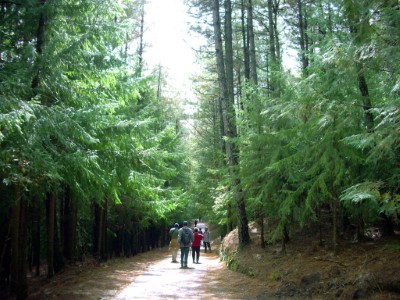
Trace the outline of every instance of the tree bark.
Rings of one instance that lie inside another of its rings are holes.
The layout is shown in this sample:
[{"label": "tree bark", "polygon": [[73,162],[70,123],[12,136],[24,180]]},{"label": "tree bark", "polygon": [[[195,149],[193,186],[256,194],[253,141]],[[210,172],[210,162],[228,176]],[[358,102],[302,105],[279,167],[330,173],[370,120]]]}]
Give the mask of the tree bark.
[{"label": "tree bark", "polygon": [[32,263],[34,267],[35,265],[35,272],[36,276],[40,276],[40,232],[41,224],[40,203],[38,198],[34,197],[33,202],[33,212],[32,216],[33,220],[32,233]]},{"label": "tree bark", "polygon": [[72,261],[75,259],[76,236],[77,218],[77,210],[73,196],[70,188],[66,186],[64,189],[64,193],[63,202],[61,209],[62,220],[61,225],[62,223],[62,228],[61,232],[63,249],[63,255],[67,260]]},{"label": "tree bark", "polygon": [[21,197],[20,185],[16,184],[14,191],[14,204],[12,214],[12,251],[11,274],[11,292],[16,295],[16,299],[25,299],[28,291],[27,274],[27,235],[26,212],[26,204]]},{"label": "tree bark", "polygon": [[94,254],[98,261],[101,261],[101,254],[102,236],[103,218],[102,209],[100,205],[96,202],[94,202],[94,239],[93,237],[94,243]]},{"label": "tree bark", "polygon": [[47,266],[48,264],[47,271],[47,277],[49,278],[53,277],[55,272],[54,267],[54,249],[55,243],[54,239],[55,235],[55,208],[56,196],[54,191],[52,191],[47,194],[46,206],[47,210]]},{"label": "tree bark", "polygon": [[258,84],[257,70],[256,51],[255,42],[255,38],[253,22],[253,5],[252,0],[246,0],[248,1],[247,6],[247,17],[248,37],[249,41],[250,63],[250,79],[253,84],[256,85]]},{"label": "tree bark", "polygon": [[95,222],[94,227],[94,253],[98,261],[105,261],[107,257],[106,248],[106,243],[107,213],[106,202],[103,203],[103,206],[95,202],[94,205]]},{"label": "tree bark", "polygon": [[248,38],[248,33],[246,24],[245,19],[246,21],[246,12],[245,1],[247,0],[241,0],[241,22],[242,36],[243,52],[244,72],[245,81],[251,80],[250,79],[250,59]]},{"label": "tree bark", "polygon": [[225,34],[226,64],[225,66],[222,44],[221,26],[219,4],[219,0],[213,0],[213,14],[214,36],[216,56],[218,77],[220,88],[220,95],[222,110],[222,119],[224,126],[224,134],[227,138],[226,145],[228,164],[232,181],[233,194],[235,199],[238,225],[239,239],[239,245],[242,246],[250,243],[250,237],[248,231],[248,224],[243,194],[240,188],[240,180],[238,176],[238,151],[232,139],[237,137],[235,121],[233,89],[233,62],[232,39],[231,4],[230,0],[225,0]]},{"label": "tree bark", "polygon": [[272,65],[276,65],[277,61],[276,49],[275,44],[275,39],[274,34],[275,36],[274,26],[273,9],[273,5],[272,1],[274,0],[268,0],[268,26],[269,40],[271,63]]},{"label": "tree bark", "polygon": [[298,25],[299,31],[300,37],[299,35],[299,40],[301,51],[300,55],[301,57],[302,70],[305,75],[307,74],[307,70],[309,65],[309,63],[307,55],[307,47],[308,49],[307,40],[307,33],[306,22],[305,17],[303,11],[303,4],[302,0],[297,0],[298,16]]},{"label": "tree bark", "polygon": [[138,67],[138,77],[140,77],[142,76],[143,64],[143,58],[144,44],[143,39],[144,41],[144,2],[141,6],[141,11],[140,30],[140,37],[138,53],[138,60],[139,58]]},{"label": "tree bark", "polygon": [[[42,10],[39,16],[37,32],[36,37],[36,52],[39,57],[41,56],[43,52],[44,42],[44,37],[46,20],[44,12]],[[34,98],[38,93],[38,89],[40,82],[40,72],[38,66],[35,73],[35,74],[32,80],[31,86],[32,90],[32,98]],[[46,2],[46,1],[47,0],[38,0],[38,3],[42,9]]]},{"label": "tree bark", "polygon": [[[357,45],[361,45],[369,38],[368,34],[370,25],[369,20],[365,15],[363,19],[361,15],[361,3],[354,4],[353,1],[345,0],[344,3],[350,28],[350,32],[352,35],[356,44]],[[360,93],[362,97],[364,114],[365,120],[366,128],[368,132],[372,132],[374,128],[374,118],[370,110],[372,106],[367,83],[364,71],[364,67],[363,63],[360,59],[356,64],[357,72],[357,80]]]}]

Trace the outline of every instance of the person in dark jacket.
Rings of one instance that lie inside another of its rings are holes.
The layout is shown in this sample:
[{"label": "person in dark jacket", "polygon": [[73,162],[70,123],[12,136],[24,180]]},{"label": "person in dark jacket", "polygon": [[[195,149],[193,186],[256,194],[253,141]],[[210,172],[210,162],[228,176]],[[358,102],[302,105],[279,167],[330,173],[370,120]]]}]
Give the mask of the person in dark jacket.
[{"label": "person in dark jacket", "polygon": [[178,241],[181,251],[181,268],[187,268],[188,266],[188,258],[190,247],[193,241],[194,236],[192,230],[188,227],[188,223],[189,222],[185,221],[183,223],[183,227],[179,230]]}]

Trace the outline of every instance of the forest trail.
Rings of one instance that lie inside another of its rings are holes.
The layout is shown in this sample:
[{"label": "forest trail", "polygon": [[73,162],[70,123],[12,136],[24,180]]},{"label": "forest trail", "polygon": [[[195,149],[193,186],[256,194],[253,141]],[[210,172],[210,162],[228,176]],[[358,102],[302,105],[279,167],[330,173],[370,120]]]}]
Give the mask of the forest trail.
[{"label": "forest trail", "polygon": [[201,252],[200,264],[193,264],[190,257],[188,269],[180,269],[180,263],[171,263],[171,257],[167,247],[139,254],[131,258],[119,259],[112,260],[99,266],[86,266],[81,269],[67,271],[59,275],[50,282],[31,295],[28,299],[93,299],[100,300],[157,299],[254,299],[263,292],[263,287],[259,280],[227,269],[225,265],[215,253],[207,253]]}]

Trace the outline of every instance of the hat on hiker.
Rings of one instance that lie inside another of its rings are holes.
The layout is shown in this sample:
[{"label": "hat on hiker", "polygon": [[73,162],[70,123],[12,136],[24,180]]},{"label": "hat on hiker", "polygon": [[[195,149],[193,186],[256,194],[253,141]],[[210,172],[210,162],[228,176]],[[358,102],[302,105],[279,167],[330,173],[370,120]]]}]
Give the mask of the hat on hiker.
[{"label": "hat on hiker", "polygon": [[195,232],[198,232],[198,228],[196,226],[194,229]]},{"label": "hat on hiker", "polygon": [[183,221],[183,226],[187,226],[188,224],[188,222],[187,221]]},{"label": "hat on hiker", "polygon": [[175,222],[174,227],[178,228],[180,226],[178,225],[180,224],[176,223]]}]

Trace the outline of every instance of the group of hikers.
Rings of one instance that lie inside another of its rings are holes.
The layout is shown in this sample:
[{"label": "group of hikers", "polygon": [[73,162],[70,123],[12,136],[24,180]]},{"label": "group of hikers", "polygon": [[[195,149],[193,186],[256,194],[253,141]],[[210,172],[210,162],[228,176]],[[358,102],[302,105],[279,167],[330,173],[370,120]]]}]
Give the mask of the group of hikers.
[{"label": "group of hikers", "polygon": [[188,221],[183,221],[183,225],[181,229],[180,226],[177,222],[170,230],[169,233],[171,239],[170,243],[169,248],[172,254],[172,263],[178,263],[177,258],[178,250],[181,250],[180,260],[181,264],[181,268],[188,268],[188,260],[190,248],[192,250],[192,254],[193,262],[199,264],[201,241],[203,241],[204,249],[206,253],[208,248],[211,253],[211,234],[207,227],[204,228],[204,232],[202,232],[201,228],[196,227],[197,223],[197,219],[195,222],[195,227],[192,229],[188,227]]}]

